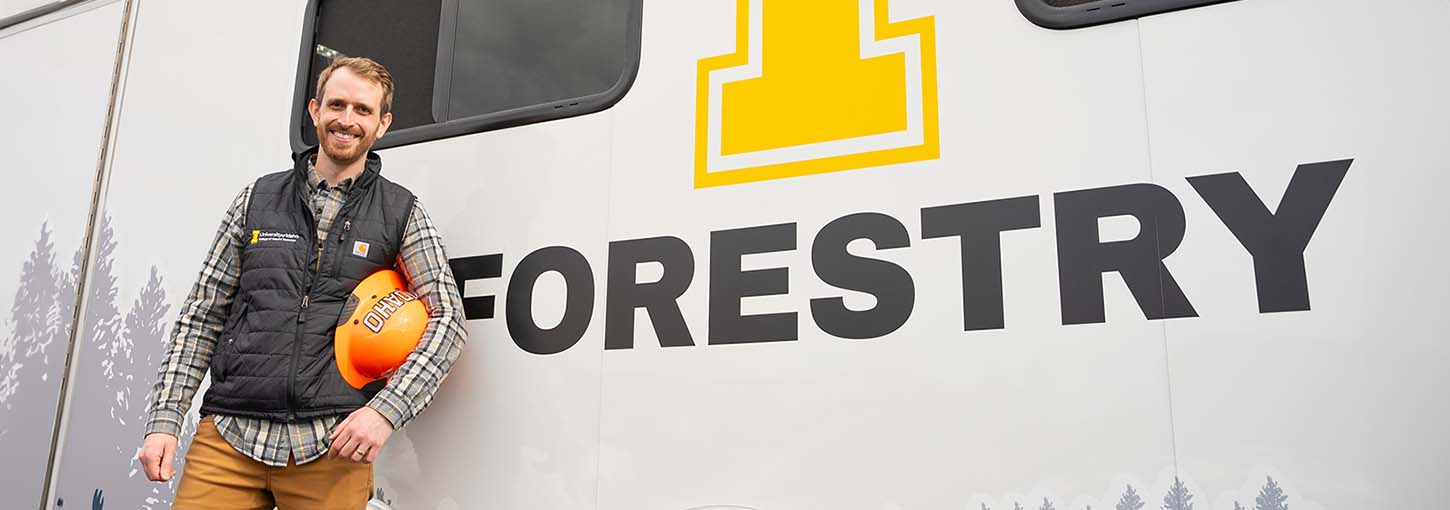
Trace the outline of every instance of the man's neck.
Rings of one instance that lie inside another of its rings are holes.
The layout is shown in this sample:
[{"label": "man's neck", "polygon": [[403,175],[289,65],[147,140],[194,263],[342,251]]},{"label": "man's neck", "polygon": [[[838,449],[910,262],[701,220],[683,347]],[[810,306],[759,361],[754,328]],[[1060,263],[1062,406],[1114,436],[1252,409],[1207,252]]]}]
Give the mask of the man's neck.
[{"label": "man's neck", "polygon": [[319,151],[314,160],[314,167],[322,178],[331,186],[335,186],[343,180],[354,177],[362,173],[366,164],[366,155],[349,164],[343,165],[338,163]]}]

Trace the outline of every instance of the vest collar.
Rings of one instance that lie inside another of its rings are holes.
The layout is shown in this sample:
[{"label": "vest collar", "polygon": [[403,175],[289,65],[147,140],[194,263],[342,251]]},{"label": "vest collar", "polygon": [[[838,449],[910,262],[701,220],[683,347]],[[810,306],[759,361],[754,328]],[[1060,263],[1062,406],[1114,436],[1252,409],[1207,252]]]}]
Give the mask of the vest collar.
[{"label": "vest collar", "polygon": [[[375,151],[369,151],[366,156],[366,162],[363,172],[353,179],[352,190],[368,189],[380,174],[382,166],[381,158]],[[319,147],[314,145],[299,153],[293,154],[294,166],[293,176],[300,185],[300,189],[308,189],[308,163],[318,155]]]}]

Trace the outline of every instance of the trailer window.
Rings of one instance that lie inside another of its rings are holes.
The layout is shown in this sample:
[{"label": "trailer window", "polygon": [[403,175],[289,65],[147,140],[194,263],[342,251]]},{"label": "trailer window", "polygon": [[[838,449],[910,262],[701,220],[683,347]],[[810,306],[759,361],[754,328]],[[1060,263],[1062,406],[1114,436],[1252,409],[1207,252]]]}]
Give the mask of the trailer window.
[{"label": "trailer window", "polygon": [[1015,0],[1020,12],[1033,23],[1046,28],[1055,29],[1073,29],[1131,19],[1172,11],[1231,1],[1236,0]]},{"label": "trailer window", "polygon": [[316,77],[333,60],[342,56],[366,56],[381,62],[395,77],[393,127],[374,147],[379,149],[597,112],[617,103],[632,83],[639,61],[641,0],[442,0],[411,2],[372,0],[313,0],[309,3],[293,107],[292,140],[295,151],[316,143],[315,131],[304,106],[315,94]]}]

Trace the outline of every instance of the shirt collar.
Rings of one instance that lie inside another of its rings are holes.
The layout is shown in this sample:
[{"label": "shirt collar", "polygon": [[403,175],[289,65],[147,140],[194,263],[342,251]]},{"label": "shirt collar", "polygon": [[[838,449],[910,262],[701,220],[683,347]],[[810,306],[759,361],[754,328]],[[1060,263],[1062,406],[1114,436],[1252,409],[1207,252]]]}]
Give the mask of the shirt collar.
[{"label": "shirt collar", "polygon": [[[324,190],[328,188],[326,181],[315,168],[314,160],[309,158],[307,165],[307,181],[309,190],[316,193],[320,189]],[[354,178],[350,177],[340,181],[337,185],[333,187],[341,191],[346,192],[354,182]]]}]

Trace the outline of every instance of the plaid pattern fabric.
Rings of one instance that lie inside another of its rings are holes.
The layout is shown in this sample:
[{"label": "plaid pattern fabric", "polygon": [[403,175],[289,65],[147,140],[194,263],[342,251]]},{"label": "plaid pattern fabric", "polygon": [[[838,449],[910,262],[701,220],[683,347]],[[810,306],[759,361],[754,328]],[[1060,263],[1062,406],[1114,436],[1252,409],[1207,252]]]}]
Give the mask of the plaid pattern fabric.
[{"label": "plaid pattern fabric", "polygon": [[[231,304],[239,286],[242,250],[248,240],[244,223],[252,186],[248,185],[233,201],[206,257],[201,274],[183,306],[152,392],[147,431],[180,435],[182,421],[205,374]],[[401,242],[397,266],[410,283],[411,291],[427,305],[431,317],[419,346],[368,405],[387,418],[399,430],[426,407],[461,352],[465,339],[460,293],[449,268],[441,236],[420,204],[416,200]],[[327,453],[329,432],[344,417],[339,415],[290,424],[246,417],[217,416],[214,423],[222,437],[236,450],[269,466],[285,466],[290,456],[298,465],[309,462]],[[318,241],[322,241],[346,198],[351,178],[330,187],[309,163],[308,179],[311,203],[318,224]]]}]

